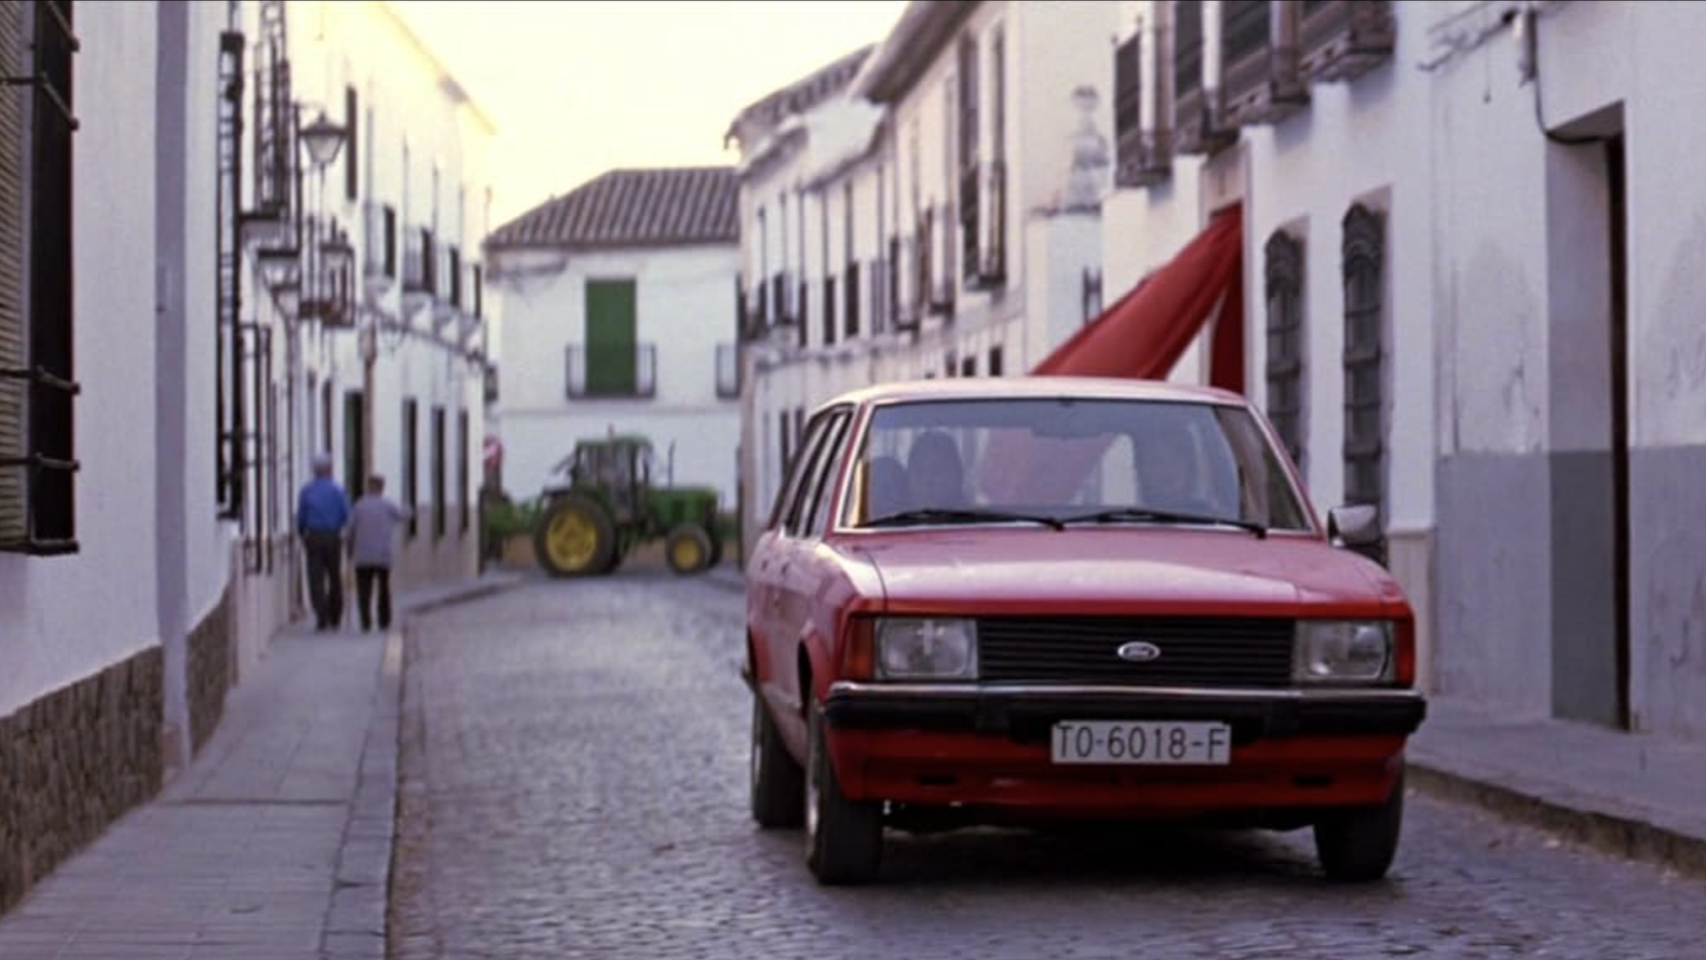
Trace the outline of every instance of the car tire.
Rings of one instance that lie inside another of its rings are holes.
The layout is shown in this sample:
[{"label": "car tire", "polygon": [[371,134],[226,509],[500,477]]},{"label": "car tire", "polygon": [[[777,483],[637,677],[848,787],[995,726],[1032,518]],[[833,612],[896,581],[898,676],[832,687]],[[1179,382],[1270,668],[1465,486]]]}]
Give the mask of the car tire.
[{"label": "car tire", "polygon": [[1330,812],[1317,820],[1313,829],[1319,861],[1328,879],[1341,882],[1370,882],[1383,879],[1394,858],[1400,837],[1403,809],[1404,776],[1400,773],[1387,800],[1381,804]]},{"label": "car tire", "polygon": [[873,801],[851,801],[843,795],[827,751],[821,710],[813,709],[810,715],[805,807],[807,855],[807,865],[819,883],[828,886],[861,884],[875,879],[880,869],[883,843],[882,803]]},{"label": "car tire", "polygon": [[753,712],[751,738],[750,785],[752,817],[759,827],[767,829],[799,827],[803,823],[805,789],[803,768],[788,751],[774,722],[764,704],[762,695],[755,690],[753,694]]},{"label": "car tire", "polygon": [[678,575],[698,574],[708,568],[712,550],[711,538],[704,528],[696,524],[684,523],[671,530],[666,538],[665,555],[669,566]]}]

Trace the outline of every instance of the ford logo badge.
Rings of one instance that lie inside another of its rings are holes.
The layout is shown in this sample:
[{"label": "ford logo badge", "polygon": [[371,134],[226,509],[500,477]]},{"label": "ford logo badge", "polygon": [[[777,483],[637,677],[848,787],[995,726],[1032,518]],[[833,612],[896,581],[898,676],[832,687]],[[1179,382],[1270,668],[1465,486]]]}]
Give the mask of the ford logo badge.
[{"label": "ford logo badge", "polygon": [[1128,662],[1141,663],[1153,661],[1161,656],[1161,649],[1153,643],[1142,641],[1136,641],[1123,644],[1116,651],[1118,657]]}]

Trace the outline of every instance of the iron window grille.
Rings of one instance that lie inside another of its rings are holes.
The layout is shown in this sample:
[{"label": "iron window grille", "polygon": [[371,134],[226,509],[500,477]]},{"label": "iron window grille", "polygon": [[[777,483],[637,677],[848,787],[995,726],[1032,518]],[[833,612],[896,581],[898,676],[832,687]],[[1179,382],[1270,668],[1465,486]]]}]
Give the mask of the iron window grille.
[{"label": "iron window grille", "polygon": [[[1344,372],[1345,431],[1343,451],[1346,503],[1373,505],[1385,519],[1386,442],[1385,395],[1386,366],[1383,275],[1384,257],[1384,216],[1358,203],[1344,217],[1342,260],[1345,311]],[[1371,549],[1371,555],[1384,562],[1385,540]]]},{"label": "iron window grille", "polygon": [[1302,305],[1303,245],[1298,239],[1283,231],[1276,231],[1265,244],[1265,297],[1267,305],[1267,414],[1281,441],[1301,471],[1305,464],[1303,437],[1303,314]]},{"label": "iron window grille", "polygon": [[78,125],[73,109],[73,56],[80,46],[74,33],[72,0],[0,3],[0,121],[10,133],[0,139],[0,373],[0,550],[46,555],[77,551],[74,479],[80,467],[75,455],[74,400],[80,390],[74,378],[72,201],[73,135]]},{"label": "iron window grille", "polygon": [[[567,397],[571,399],[649,399],[656,395],[656,346],[650,343],[637,344],[612,346],[574,344],[566,347]],[[588,375],[595,368],[602,372],[596,377]]]}]

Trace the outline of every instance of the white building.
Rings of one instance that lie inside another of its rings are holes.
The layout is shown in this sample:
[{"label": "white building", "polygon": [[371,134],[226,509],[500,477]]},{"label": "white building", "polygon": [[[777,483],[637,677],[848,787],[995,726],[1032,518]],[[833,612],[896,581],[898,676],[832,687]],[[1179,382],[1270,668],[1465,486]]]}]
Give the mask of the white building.
[{"label": "white building", "polygon": [[1084,321],[1084,279],[1100,269],[1099,205],[1111,111],[1113,7],[1097,4],[995,2],[939,3],[911,3],[890,35],[873,51],[858,51],[746,108],[729,130],[741,147],[741,201],[747,388],[743,443],[744,527],[749,538],[766,515],[806,411],[839,392],[874,382],[910,377],[1004,375],[1027,371]]},{"label": "white building", "polygon": [[[0,744],[0,910],[130,806],[150,798],[217,728],[228,688],[246,675],[277,627],[301,607],[292,531],[295,490],[311,452],[342,441],[341,424],[326,429],[319,397],[362,384],[356,328],[374,313],[359,308],[360,237],[303,255],[315,233],[304,218],[325,210],[353,225],[353,204],[299,193],[297,173],[310,163],[298,136],[325,103],[338,123],[345,104],[285,65],[343,49],[384,77],[393,104],[439,102],[411,136],[449,158],[485,136],[401,23],[381,4],[308,5],[284,4],[0,2],[0,76],[37,78],[0,99],[0,663]],[[423,409],[478,410],[480,362],[465,359],[480,333],[454,315],[431,344],[417,331],[393,352],[397,327],[379,338],[378,383],[412,382]],[[473,571],[473,533],[414,550],[402,579]],[[474,249],[484,225],[476,213],[451,225],[464,249]],[[397,138],[356,131],[353,155]],[[344,185],[338,164],[327,169],[327,194]],[[478,169],[447,164],[457,183]],[[309,45],[305,23],[326,39]],[[296,254],[261,254],[289,244]]]},{"label": "white building", "polygon": [[492,284],[503,291],[506,308],[500,351],[503,378],[496,414],[504,449],[504,485],[512,496],[522,500],[537,495],[579,439],[622,433],[648,436],[661,473],[656,482],[716,488],[725,510],[735,506],[739,379],[735,350],[737,261],[734,173],[728,168],[612,170],[521,215],[493,232],[486,245]]},{"label": "white building", "polygon": [[[1351,500],[1379,503],[1389,533],[1385,556],[1416,607],[1424,633],[1422,676],[1437,693],[1509,718],[1560,717],[1696,738],[1706,730],[1701,622],[1706,615],[1706,526],[1700,525],[1706,385],[1687,358],[1706,356],[1706,325],[1698,322],[1705,188],[1677,171],[1674,158],[1696,153],[1706,93],[1682,81],[1706,15],[1690,6],[1657,3],[1146,2],[1123,4],[1117,188],[1103,205],[1106,276],[1113,294],[1160,267],[1220,209],[1237,204],[1244,222],[1244,337],[1248,386],[1301,459],[1318,506]],[[1201,353],[1180,362],[1175,377],[1205,377]]]}]

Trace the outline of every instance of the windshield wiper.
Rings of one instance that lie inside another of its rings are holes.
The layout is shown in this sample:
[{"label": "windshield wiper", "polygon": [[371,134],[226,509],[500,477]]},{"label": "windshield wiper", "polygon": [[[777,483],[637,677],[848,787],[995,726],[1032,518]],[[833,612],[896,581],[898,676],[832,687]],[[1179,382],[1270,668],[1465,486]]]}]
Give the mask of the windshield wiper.
[{"label": "windshield wiper", "polygon": [[1065,521],[1051,516],[972,509],[920,508],[902,511],[867,520],[861,525],[865,527],[884,527],[935,524],[968,524],[988,522],[1028,522],[1047,526],[1057,530],[1065,530]]},{"label": "windshield wiper", "polygon": [[1068,524],[1093,522],[1098,523],[1145,522],[1233,526],[1246,530],[1263,539],[1268,535],[1266,526],[1257,522],[1240,519],[1180,513],[1139,508],[1116,508],[1062,518],[1061,522]]}]

